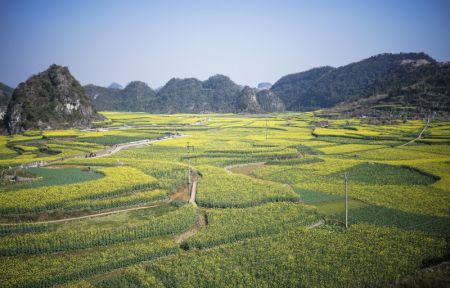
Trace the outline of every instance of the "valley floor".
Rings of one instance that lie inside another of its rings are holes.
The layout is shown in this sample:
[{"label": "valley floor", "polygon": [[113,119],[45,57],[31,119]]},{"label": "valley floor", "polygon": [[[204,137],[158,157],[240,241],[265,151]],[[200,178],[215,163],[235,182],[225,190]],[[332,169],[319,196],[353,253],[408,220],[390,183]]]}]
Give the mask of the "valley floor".
[{"label": "valley floor", "polygon": [[[0,276],[2,287],[374,287],[421,287],[414,284],[441,288],[450,285],[446,263],[450,256],[450,121],[434,119],[429,123],[416,120],[389,126],[362,124],[359,119],[326,120],[315,117],[310,113],[292,113],[261,115],[255,117],[227,114],[195,115],[156,115],[141,113],[103,112],[107,119],[92,130],[27,131],[24,135],[0,136],[0,165],[2,172],[0,192]],[[349,228],[345,228],[345,191],[344,174],[348,174],[348,212]],[[26,163],[42,163],[44,167],[22,168]],[[328,121],[327,127],[315,127],[324,121]],[[192,184],[188,189],[188,167]],[[16,184],[10,180],[22,177]]]}]

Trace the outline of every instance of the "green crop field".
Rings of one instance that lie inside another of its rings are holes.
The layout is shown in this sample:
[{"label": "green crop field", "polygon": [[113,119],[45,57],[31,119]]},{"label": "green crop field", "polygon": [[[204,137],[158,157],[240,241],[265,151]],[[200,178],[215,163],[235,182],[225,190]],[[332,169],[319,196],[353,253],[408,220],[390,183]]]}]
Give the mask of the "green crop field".
[{"label": "green crop field", "polygon": [[[310,113],[289,113],[246,116],[229,114],[190,115],[186,114],[165,115],[119,112],[102,112],[106,119],[96,124],[98,128],[90,130],[60,130],[28,131],[24,134],[0,137],[0,271],[1,287],[401,287],[402,280],[422,277],[422,283],[446,273],[432,267],[450,259],[450,121],[434,118],[423,137],[405,146],[416,137],[425,125],[422,121],[414,120],[391,125],[370,125],[355,119],[322,119]],[[345,227],[345,173],[348,177],[348,228]],[[188,196],[188,163],[195,192]],[[315,122],[327,120],[328,127],[315,127]],[[129,143],[147,139],[137,146]]]}]

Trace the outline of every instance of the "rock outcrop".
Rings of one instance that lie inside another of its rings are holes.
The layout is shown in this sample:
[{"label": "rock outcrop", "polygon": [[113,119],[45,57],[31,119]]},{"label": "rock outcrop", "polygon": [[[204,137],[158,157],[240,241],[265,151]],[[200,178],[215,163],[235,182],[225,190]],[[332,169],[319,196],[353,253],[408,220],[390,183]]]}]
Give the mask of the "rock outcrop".
[{"label": "rock outcrop", "polygon": [[85,127],[90,125],[93,120],[102,119],[102,116],[96,113],[91,103],[91,99],[85,95],[84,89],[76,79],[72,76],[67,67],[63,67],[56,65],[51,65],[47,70],[31,77],[25,82],[20,84],[14,91],[8,106],[4,119],[5,127],[9,133],[19,133],[28,129],[48,129],[78,127]]},{"label": "rock outcrop", "polygon": [[263,112],[263,111],[257,100],[256,89],[254,89],[248,86],[245,86],[241,92],[237,100],[236,109],[237,107],[238,112],[243,113],[259,113]]},{"label": "rock outcrop", "polygon": [[265,89],[260,91],[256,94],[256,97],[257,101],[261,107],[265,112],[281,112],[285,110],[285,107],[283,102],[276,94],[269,90]]},{"label": "rock outcrop", "polygon": [[[3,118],[7,109],[8,104],[10,100],[14,89],[2,83],[0,83],[0,122],[3,122],[2,121]],[[1,127],[2,125],[2,123],[1,123],[0,124]]]}]

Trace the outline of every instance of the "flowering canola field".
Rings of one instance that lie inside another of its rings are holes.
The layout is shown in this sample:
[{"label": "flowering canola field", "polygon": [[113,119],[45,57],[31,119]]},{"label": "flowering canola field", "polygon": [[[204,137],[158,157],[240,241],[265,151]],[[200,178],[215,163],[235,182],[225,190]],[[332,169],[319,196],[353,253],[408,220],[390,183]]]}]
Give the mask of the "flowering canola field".
[{"label": "flowering canola field", "polygon": [[[21,135],[0,136],[0,266],[1,287],[349,287],[376,287],[397,286],[410,275],[422,275],[421,270],[429,267],[433,286],[450,284],[448,277],[436,277],[434,265],[448,258],[448,238],[450,234],[450,122],[446,119],[434,119],[422,137],[409,144],[403,145],[416,138],[425,125],[423,121],[413,120],[393,125],[372,125],[361,123],[359,119],[320,119],[310,112],[260,115],[211,114],[201,115],[160,115],[140,113],[103,112],[107,119],[89,130],[28,131]],[[141,140],[158,141],[99,157],[95,157],[120,145]],[[188,162],[196,188],[195,203],[188,203]],[[348,177],[349,207],[347,229],[344,224],[345,173]],[[38,162],[48,167],[27,168],[28,164]]]}]

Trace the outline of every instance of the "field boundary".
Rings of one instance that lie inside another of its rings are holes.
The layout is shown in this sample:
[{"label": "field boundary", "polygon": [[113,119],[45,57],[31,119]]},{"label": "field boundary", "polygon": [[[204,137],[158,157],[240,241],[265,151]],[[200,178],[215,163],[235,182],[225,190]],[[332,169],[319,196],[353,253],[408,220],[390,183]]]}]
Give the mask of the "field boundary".
[{"label": "field boundary", "polygon": [[[30,224],[34,225],[41,224],[50,224],[67,222],[86,219],[112,215],[124,212],[134,211],[138,210],[151,208],[159,206],[166,203],[170,203],[172,201],[167,198],[163,200],[154,201],[147,204],[123,209],[115,210],[80,216],[75,217],[71,217],[58,219],[45,221],[28,222],[25,224]],[[0,223],[1,224],[10,224],[12,225],[23,224],[25,223],[15,222],[13,223]]]},{"label": "field boundary", "polygon": [[264,165],[267,163],[265,162],[254,162],[252,163],[248,163],[236,164],[225,166],[224,169],[227,173],[231,174],[235,174],[229,169],[244,167],[246,166],[257,165]]}]

